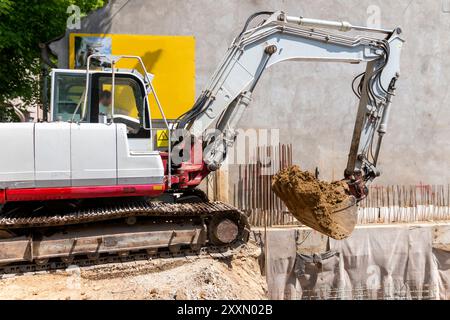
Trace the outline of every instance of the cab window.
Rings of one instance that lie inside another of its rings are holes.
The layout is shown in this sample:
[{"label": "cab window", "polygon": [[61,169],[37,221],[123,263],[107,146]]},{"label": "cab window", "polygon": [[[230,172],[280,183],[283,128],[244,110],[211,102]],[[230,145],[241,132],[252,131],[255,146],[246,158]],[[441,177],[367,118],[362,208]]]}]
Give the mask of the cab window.
[{"label": "cab window", "polygon": [[[122,78],[116,77],[115,81],[114,100],[114,115],[120,115],[130,117],[137,120],[141,123],[143,123],[142,113],[143,107],[143,99],[140,87],[136,80],[129,78]],[[111,77],[99,77],[98,96],[98,108],[99,116],[104,115],[111,119],[112,113],[112,84]]]},{"label": "cab window", "polygon": [[[84,100],[84,93],[86,82],[86,77],[81,74],[64,74],[56,73],[54,81],[53,114],[53,121],[71,121],[69,120],[80,121],[82,114],[82,108]],[[76,114],[73,113],[77,110]]]}]

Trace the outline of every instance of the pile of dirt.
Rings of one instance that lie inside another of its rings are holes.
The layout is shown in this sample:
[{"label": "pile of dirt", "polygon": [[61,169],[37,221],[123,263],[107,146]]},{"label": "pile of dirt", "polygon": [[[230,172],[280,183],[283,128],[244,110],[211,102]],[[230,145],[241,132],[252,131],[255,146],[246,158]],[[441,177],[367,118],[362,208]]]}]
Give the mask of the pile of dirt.
[{"label": "pile of dirt", "polygon": [[0,280],[0,299],[49,299],[54,300],[63,299],[67,300],[106,299],[156,299],[160,300],[213,299],[263,300],[267,298],[267,288],[265,278],[261,275],[258,259],[261,252],[257,246],[250,243],[236,255],[231,258],[222,259],[206,258],[181,258],[161,259],[81,268],[74,266],[62,271],[10,276]]},{"label": "pile of dirt", "polygon": [[[297,166],[291,166],[278,173],[273,179],[272,184],[272,188],[275,193],[284,203],[297,220],[309,227],[335,239],[340,240],[347,238],[352,232],[355,226],[356,216],[352,214],[344,215],[352,200],[349,196],[348,186],[344,181],[330,183],[318,180],[311,172],[303,171]],[[353,209],[349,211],[353,213]]]}]

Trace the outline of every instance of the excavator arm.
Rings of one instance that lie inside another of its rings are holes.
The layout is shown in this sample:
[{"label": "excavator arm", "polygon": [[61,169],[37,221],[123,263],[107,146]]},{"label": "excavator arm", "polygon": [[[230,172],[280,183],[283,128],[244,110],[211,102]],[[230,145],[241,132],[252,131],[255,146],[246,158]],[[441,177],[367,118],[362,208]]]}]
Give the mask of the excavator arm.
[{"label": "excavator arm", "polygon": [[[236,138],[236,127],[241,117],[251,103],[254,90],[264,71],[276,64],[286,61],[310,61],[339,62],[356,64],[367,63],[365,72],[356,77],[353,83],[354,91],[359,99],[359,103],[345,177],[349,181],[350,189],[357,199],[362,199],[367,193],[365,185],[380,175],[377,169],[377,163],[383,136],[387,132],[391,102],[395,92],[395,85],[400,73],[400,56],[403,43],[400,29],[388,30],[353,26],[349,23],[292,17],[278,11],[256,13],[249,18],[244,29],[229,48],[225,57],[215,72],[208,85],[199,97],[191,110],[179,118],[175,128],[189,130],[194,137],[203,141],[203,159],[209,172],[217,170],[225,159],[227,152],[233,145]],[[247,28],[252,20],[261,15],[269,16],[259,25],[251,29]],[[346,36],[342,32],[361,31],[366,35]]]}]

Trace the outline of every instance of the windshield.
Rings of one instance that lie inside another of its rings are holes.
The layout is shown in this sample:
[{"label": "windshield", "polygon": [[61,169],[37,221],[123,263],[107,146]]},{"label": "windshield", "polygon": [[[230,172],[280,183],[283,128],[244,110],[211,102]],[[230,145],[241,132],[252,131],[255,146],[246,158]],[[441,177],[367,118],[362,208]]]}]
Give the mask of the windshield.
[{"label": "windshield", "polygon": [[53,105],[53,121],[71,121],[72,119],[75,121],[80,121],[81,117],[82,107],[84,97],[83,93],[86,85],[86,77],[84,73],[75,74],[65,73],[55,73]]}]

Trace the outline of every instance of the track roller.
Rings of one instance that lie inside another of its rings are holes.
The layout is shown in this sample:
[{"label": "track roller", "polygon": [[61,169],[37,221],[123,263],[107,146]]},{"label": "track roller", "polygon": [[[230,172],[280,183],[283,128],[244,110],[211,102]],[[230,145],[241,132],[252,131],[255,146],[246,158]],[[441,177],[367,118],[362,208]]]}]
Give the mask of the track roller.
[{"label": "track roller", "polygon": [[214,245],[218,246],[229,245],[241,241],[245,242],[248,240],[249,230],[249,225],[247,219],[247,217],[242,214],[237,212],[233,213],[224,213],[216,215],[211,219],[208,225],[208,238],[210,242]]}]

